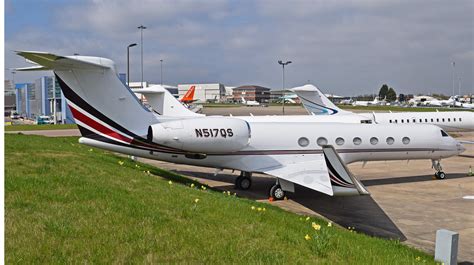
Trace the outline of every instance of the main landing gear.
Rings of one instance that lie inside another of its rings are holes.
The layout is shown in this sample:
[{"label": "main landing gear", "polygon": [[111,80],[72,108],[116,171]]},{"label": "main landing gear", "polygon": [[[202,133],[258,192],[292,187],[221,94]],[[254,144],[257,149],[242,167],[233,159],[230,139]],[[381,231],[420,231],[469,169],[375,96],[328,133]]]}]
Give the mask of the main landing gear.
[{"label": "main landing gear", "polygon": [[432,166],[437,172],[433,175],[435,175],[436,179],[444,179],[446,178],[446,174],[442,171],[442,167],[440,163],[440,160],[432,160]]},{"label": "main landing gear", "polygon": [[235,181],[235,187],[240,190],[247,190],[251,187],[252,183],[252,182],[251,178],[252,174],[251,172],[246,172],[242,171]]},{"label": "main landing gear", "polygon": [[278,178],[276,182],[270,189],[269,192],[270,197],[274,199],[275,200],[283,200],[285,197],[285,192],[282,188],[278,180]]}]

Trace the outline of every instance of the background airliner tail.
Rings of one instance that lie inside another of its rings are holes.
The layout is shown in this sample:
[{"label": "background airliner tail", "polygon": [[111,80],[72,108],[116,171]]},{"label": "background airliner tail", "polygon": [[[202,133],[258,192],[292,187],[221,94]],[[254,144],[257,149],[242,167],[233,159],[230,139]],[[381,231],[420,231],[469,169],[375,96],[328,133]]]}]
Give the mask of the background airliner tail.
[{"label": "background airliner tail", "polygon": [[131,90],[120,81],[116,72],[114,62],[106,58],[82,56],[63,56],[42,52],[19,51],[19,55],[38,65],[32,67],[17,69],[22,71],[35,70],[53,70],[58,83],[67,100],[68,105],[83,136],[100,135],[121,142],[130,142],[147,134],[148,125],[158,122],[157,118],[139,102]]},{"label": "background airliner tail", "polygon": [[290,89],[293,92],[297,94],[305,108],[310,114],[319,115],[332,115],[337,114],[350,113],[350,112],[342,110],[329,100],[318,88],[310,84],[308,84],[303,86]]}]

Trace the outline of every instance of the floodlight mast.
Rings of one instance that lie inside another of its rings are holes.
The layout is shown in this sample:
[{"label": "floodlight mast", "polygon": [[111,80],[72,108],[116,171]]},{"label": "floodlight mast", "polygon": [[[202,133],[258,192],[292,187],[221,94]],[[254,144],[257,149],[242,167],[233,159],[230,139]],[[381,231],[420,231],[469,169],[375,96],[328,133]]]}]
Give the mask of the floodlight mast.
[{"label": "floodlight mast", "polygon": [[132,43],[127,46],[127,86],[131,87],[130,86],[130,69],[129,56],[129,52],[130,48],[135,46],[138,44],[136,43]]},{"label": "floodlight mast", "polygon": [[141,46],[140,44],[141,48],[141,86],[143,89],[143,30],[147,28],[148,27],[146,27],[142,25],[141,25],[137,28],[140,29],[141,35]]},{"label": "floodlight mast", "polygon": [[284,61],[280,60],[279,59],[278,64],[282,65],[282,97],[283,101],[282,108],[283,115],[285,115],[285,100],[284,95],[285,97],[285,65],[292,63],[292,61],[288,61],[282,62]]}]

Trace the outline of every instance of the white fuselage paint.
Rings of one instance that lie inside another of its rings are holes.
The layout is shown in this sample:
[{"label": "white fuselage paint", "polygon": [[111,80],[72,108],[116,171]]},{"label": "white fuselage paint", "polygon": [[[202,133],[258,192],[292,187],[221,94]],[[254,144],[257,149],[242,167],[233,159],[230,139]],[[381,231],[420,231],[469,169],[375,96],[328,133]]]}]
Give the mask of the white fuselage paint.
[{"label": "white fuselage paint", "polygon": [[[442,136],[440,128],[428,125],[422,126],[385,125],[369,125],[363,126],[352,124],[330,123],[311,123],[279,122],[273,123],[249,122],[251,133],[251,138],[248,145],[239,152],[209,154],[203,159],[191,159],[182,154],[155,152],[110,144],[86,138],[81,138],[81,143],[117,152],[169,162],[199,166],[227,169],[234,169],[252,172],[262,172],[266,169],[279,166],[297,161],[311,160],[315,154],[321,153],[321,147],[317,144],[318,138],[325,137],[328,145],[333,145],[345,163],[351,163],[359,161],[430,159],[439,159],[449,157],[460,153],[465,150],[456,140],[448,136]],[[305,147],[300,147],[297,140],[302,137],[306,137],[309,141],[309,145]],[[361,139],[361,145],[355,145],[353,141],[356,136]],[[344,144],[339,145],[335,142],[338,137],[344,139]],[[387,137],[392,137],[395,142],[391,145],[387,144]],[[410,137],[410,142],[406,145],[402,141],[403,137]],[[378,139],[378,143],[372,145],[371,140],[374,136]]]}]

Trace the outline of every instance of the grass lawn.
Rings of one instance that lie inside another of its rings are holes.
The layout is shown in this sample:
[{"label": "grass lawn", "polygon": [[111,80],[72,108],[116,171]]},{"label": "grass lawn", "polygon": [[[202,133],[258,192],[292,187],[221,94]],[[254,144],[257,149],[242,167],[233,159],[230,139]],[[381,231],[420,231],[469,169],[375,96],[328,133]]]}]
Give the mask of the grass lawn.
[{"label": "grass lawn", "polygon": [[395,241],[374,238],[354,232],[336,226],[328,227],[327,222],[319,219],[300,216],[270,205],[241,198],[204,188],[178,175],[146,165],[134,162],[107,152],[77,144],[77,137],[50,138],[39,136],[15,135],[5,134],[5,248],[6,264],[123,263],[194,263],[245,264],[252,263],[295,264],[433,264],[433,257]]},{"label": "grass lawn", "polygon": [[51,130],[72,129],[77,129],[77,125],[75,124],[52,124],[50,125],[14,125],[4,126],[5,131],[22,131],[41,130]]}]

